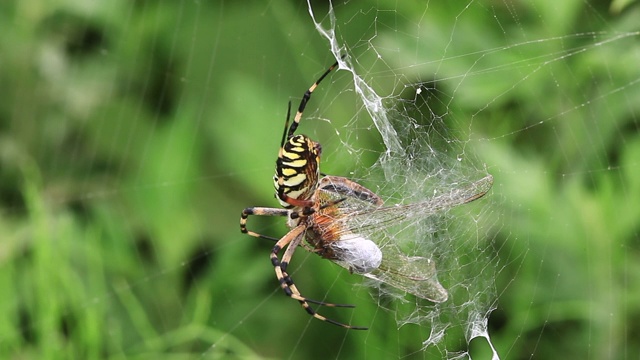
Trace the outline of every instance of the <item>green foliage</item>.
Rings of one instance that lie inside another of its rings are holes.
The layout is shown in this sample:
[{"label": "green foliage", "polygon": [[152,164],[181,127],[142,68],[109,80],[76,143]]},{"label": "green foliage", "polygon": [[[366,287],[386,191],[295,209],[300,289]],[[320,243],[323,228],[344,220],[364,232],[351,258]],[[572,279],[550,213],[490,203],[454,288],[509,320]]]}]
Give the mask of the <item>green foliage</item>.
[{"label": "green foliage", "polygon": [[[165,358],[429,358],[469,348],[462,342],[421,351],[421,342],[429,337],[429,324],[398,327],[393,311],[382,310],[355,278],[316,256],[296,254],[296,282],[308,297],[357,304],[355,309],[326,310],[329,317],[372,328],[366,332],[351,332],[308,318],[296,302],[281,295],[268,256],[272,243],[241,235],[238,224],[241,209],[250,206],[275,206],[271,179],[289,98],[295,105],[305,89],[334,60],[313,26],[304,3],[96,1],[68,0],[52,2],[7,2],[0,5],[0,85],[0,289],[0,358],[26,359]],[[615,35],[637,30],[638,8],[618,0],[616,15],[583,2],[549,1],[489,8],[431,4],[426,10],[414,2],[371,2],[339,6],[339,23],[352,29],[344,35],[357,69],[383,94],[395,93],[398,82],[434,81],[442,97],[426,101],[431,108],[443,108],[450,132],[470,141],[466,152],[486,164],[496,179],[484,228],[499,261],[497,309],[490,318],[490,334],[500,355],[513,358],[623,358],[639,353],[640,256],[638,245],[640,182],[638,122],[640,91],[637,63],[639,58],[638,35],[609,42]],[[314,94],[302,132],[323,140],[323,172],[346,175],[357,166],[370,165],[383,147],[352,92],[349,75],[338,71]],[[276,236],[286,230],[280,219],[249,219],[252,230]],[[366,149],[360,163],[348,156],[339,134],[347,125],[361,129],[349,138],[351,149]],[[471,354],[486,357],[488,345],[473,341]],[[372,43],[383,52],[384,65],[366,51]],[[324,4],[314,4],[317,13],[325,14]]]}]

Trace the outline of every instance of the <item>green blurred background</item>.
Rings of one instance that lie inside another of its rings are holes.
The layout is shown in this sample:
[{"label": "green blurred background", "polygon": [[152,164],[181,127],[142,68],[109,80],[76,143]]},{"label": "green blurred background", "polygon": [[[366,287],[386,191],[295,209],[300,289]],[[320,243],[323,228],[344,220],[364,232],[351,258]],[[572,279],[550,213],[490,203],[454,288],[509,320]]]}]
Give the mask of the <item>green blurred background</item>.
[{"label": "green blurred background", "polygon": [[[240,210],[251,205],[275,206],[271,178],[288,99],[295,101],[334,59],[325,40],[316,32],[305,2],[139,1],[5,1],[0,4],[0,223],[0,359],[183,358],[372,358],[442,358],[449,351],[469,351],[479,359],[490,355],[485,340],[448,340],[437,348],[421,351],[421,342],[429,336],[429,325],[398,328],[394,313],[380,309],[353,277],[318,257],[297,254],[305,263],[295,274],[307,296],[357,304],[357,308],[330,313],[331,317],[372,328],[365,332],[351,332],[310,319],[297,304],[281,295],[267,255],[272,244],[240,234],[238,225]],[[422,114],[441,114],[451,136],[466,144],[465,152],[486,165],[496,182],[484,205],[482,224],[474,225],[498,264],[496,309],[489,318],[489,333],[502,358],[628,359],[640,354],[640,139],[640,43],[638,2],[547,1],[531,3],[486,1],[453,3],[376,1],[335,3],[337,33],[357,71],[380,93],[414,99],[402,85],[419,82],[429,83]],[[323,172],[346,176],[357,167],[370,166],[385,149],[353,91],[350,74],[340,70],[328,78],[312,99],[301,131],[323,141]],[[252,229],[277,236],[286,230],[281,220],[251,218]],[[326,26],[328,3],[317,1],[312,5]]]}]

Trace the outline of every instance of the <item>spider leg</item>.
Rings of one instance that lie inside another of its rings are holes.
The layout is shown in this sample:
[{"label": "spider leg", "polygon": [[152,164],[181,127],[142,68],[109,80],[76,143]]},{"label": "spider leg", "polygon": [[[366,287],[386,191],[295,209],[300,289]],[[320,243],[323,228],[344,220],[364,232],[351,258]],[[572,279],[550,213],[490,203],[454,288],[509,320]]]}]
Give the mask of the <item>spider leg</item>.
[{"label": "spider leg", "polygon": [[289,216],[289,210],[265,207],[251,207],[243,210],[241,214],[240,225],[240,229],[242,233],[259,238],[265,239],[273,241],[277,241],[280,239],[260,234],[249,230],[248,230],[246,226],[247,220],[249,215],[270,216]]},{"label": "spider leg", "polygon": [[[311,299],[301,296],[292,279],[286,271],[288,263],[296,249],[300,244],[304,236],[304,232],[306,229],[306,225],[300,225],[292,230],[275,245],[271,254],[271,261],[274,266],[276,274],[282,288],[286,295],[301,302],[308,302],[320,305],[334,307],[354,307],[353,305],[345,304],[335,304]],[[283,256],[283,260],[278,259],[277,254],[286,246],[287,248]]]},{"label": "spider leg", "polygon": [[[306,225],[302,224],[293,229],[281,239],[277,242],[272,251],[271,256],[271,260],[281,287],[287,296],[299,301],[306,312],[315,318],[339,326],[350,329],[365,330],[368,328],[353,326],[335,321],[320,314],[310,307],[309,303],[315,303],[320,305],[336,307],[353,307],[352,305],[336,304],[322,302],[309,299],[301,295],[291,278],[285,270],[295,250],[304,237],[306,229]],[[278,255],[284,246],[288,246],[282,258],[282,260],[278,259]]]},{"label": "spider leg", "polygon": [[[242,211],[240,224],[241,232],[256,237],[276,241],[281,240],[279,239],[264,235],[247,230],[246,225],[247,218],[251,215],[274,216],[286,216],[289,214],[289,210],[263,207],[253,207],[251,208],[247,208]],[[292,296],[297,300],[302,300],[296,297],[300,294],[295,287],[292,280],[285,270],[286,264],[282,270],[286,285],[291,288],[290,292],[297,294]],[[312,303],[325,306],[334,307],[354,307],[353,305],[345,304],[334,304],[305,298],[306,301]]]},{"label": "spider leg", "polygon": [[344,304],[330,303],[322,301],[315,300],[302,296],[288,273],[283,269],[283,275],[285,279],[286,284],[290,289],[292,293],[297,294],[302,300],[298,299],[299,301],[303,301],[314,304],[324,306],[331,307],[335,307],[354,308],[356,305],[348,304]]},{"label": "spider leg", "polygon": [[[298,107],[298,109],[291,125],[289,128],[286,136],[283,135],[281,146],[284,146],[286,139],[292,136],[297,128],[300,122],[302,115],[311,96],[313,92],[320,83],[334,68],[338,66],[339,62],[337,60],[333,65],[328,68],[321,76],[304,94]],[[289,103],[289,109],[285,126],[285,133],[289,122],[291,103]],[[340,58],[344,59],[344,55]]]},{"label": "spider leg", "polygon": [[[280,268],[286,283],[293,295],[292,297],[298,300],[323,306],[332,307],[340,307],[353,308],[356,306],[349,304],[338,304],[315,300],[302,296],[287,271],[288,261],[292,258],[293,254],[298,246],[303,242],[298,240],[298,245],[292,246],[293,242],[287,247],[280,263]],[[285,262],[284,259],[289,259]]]}]

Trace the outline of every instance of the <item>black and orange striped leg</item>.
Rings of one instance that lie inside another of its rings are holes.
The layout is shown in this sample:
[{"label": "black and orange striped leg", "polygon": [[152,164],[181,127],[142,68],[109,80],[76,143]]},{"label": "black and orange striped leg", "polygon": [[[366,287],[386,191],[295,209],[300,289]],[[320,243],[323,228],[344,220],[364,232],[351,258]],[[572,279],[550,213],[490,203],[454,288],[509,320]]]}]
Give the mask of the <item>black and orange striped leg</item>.
[{"label": "black and orange striped leg", "polygon": [[279,239],[254,232],[247,229],[246,225],[248,217],[252,215],[263,216],[289,216],[290,211],[285,209],[272,208],[266,207],[251,207],[243,210],[241,214],[240,225],[240,229],[242,233],[259,238],[265,239],[273,241],[278,241]]},{"label": "black and orange striped leg", "polygon": [[[281,287],[287,296],[299,301],[306,312],[315,318],[339,326],[350,329],[361,330],[368,329],[364,327],[358,327],[342,323],[326,317],[316,312],[308,303],[312,303],[324,306],[335,307],[353,307],[353,305],[343,304],[335,304],[309,299],[301,295],[290,276],[286,271],[289,262],[295,250],[304,238],[304,234],[306,229],[306,225],[299,225],[293,229],[277,242],[271,253],[271,261],[274,268]],[[287,247],[281,261],[277,256],[284,247]]]},{"label": "black and orange striped leg", "polygon": [[[338,66],[338,62],[336,62],[331,66],[330,66],[312,86],[304,93],[293,121],[289,127],[291,108],[291,102],[289,102],[286,122],[282,139],[281,143],[281,147],[283,146],[287,139],[293,135],[299,124],[303,113],[310,98],[312,93],[326,76],[334,69]],[[344,59],[345,55],[341,57]]]}]

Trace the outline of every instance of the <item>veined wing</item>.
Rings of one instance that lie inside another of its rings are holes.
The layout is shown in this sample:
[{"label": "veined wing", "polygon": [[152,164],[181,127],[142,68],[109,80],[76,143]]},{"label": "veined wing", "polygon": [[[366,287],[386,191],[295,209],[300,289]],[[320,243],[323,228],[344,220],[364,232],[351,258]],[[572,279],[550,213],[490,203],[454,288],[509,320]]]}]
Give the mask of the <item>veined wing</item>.
[{"label": "veined wing", "polygon": [[[341,232],[362,234],[364,232],[374,232],[401,223],[405,220],[420,220],[457,206],[471,202],[484,196],[491,188],[494,179],[490,174],[483,178],[466,186],[435,196],[428,200],[411,204],[402,204],[386,206],[378,206],[363,200],[358,196],[343,192],[339,194],[329,191],[325,192],[331,200],[344,199],[343,201],[335,205],[338,215],[333,220]],[[329,213],[334,212],[327,208]]]},{"label": "veined wing", "polygon": [[[335,205],[334,209],[327,208],[327,214],[335,215],[332,228],[333,234],[340,238],[369,240],[374,242],[382,251],[382,260],[377,268],[361,275],[384,283],[414,295],[437,303],[447,301],[448,293],[438,281],[436,266],[433,260],[427,257],[404,255],[396,242],[386,231],[389,227],[400,226],[406,222],[416,221],[463,204],[473,201],[485,195],[492,186],[493,180],[491,174],[483,178],[468,185],[434,197],[426,201],[412,204],[384,206],[378,206],[369,201],[364,201],[359,194],[351,195],[343,190],[337,193],[327,189],[327,198],[345,200]],[[347,269],[353,270],[355,266],[346,261],[334,261]]]},{"label": "veined wing", "polygon": [[428,258],[417,256],[407,256],[401,253],[397,248],[388,246],[383,249],[383,259],[381,265],[375,270],[369,273],[363,275],[369,278],[382,282],[411,294],[417,297],[429,300],[436,303],[445,302],[448,298],[448,293],[444,287],[440,284],[437,278],[437,273],[434,261]]}]

